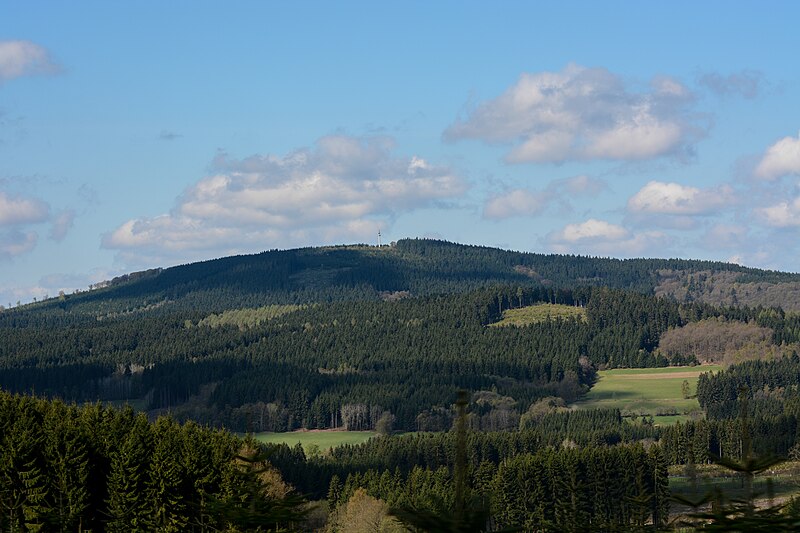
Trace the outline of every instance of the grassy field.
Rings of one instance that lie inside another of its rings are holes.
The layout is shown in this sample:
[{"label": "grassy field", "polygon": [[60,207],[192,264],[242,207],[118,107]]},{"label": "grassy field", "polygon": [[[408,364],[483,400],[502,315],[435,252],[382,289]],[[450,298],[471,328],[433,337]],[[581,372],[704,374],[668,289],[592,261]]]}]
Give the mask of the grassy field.
[{"label": "grassy field", "polygon": [[290,446],[300,443],[307,453],[311,445],[317,445],[320,451],[324,451],[345,444],[359,444],[365,442],[370,438],[376,435],[376,432],[364,431],[293,431],[295,432],[273,433],[267,432],[255,434],[255,438],[262,442],[278,444],[285,443]]},{"label": "grassy field", "polygon": [[511,309],[504,311],[501,320],[490,325],[495,327],[506,326],[523,326],[557,318],[569,318],[574,317],[586,320],[586,313],[584,308],[558,304],[541,303],[536,305],[524,307],[516,309]]},{"label": "grassy field", "polygon": [[[618,408],[624,412],[642,415],[653,415],[657,424],[669,424],[688,419],[688,412],[700,409],[696,398],[683,398],[682,385],[685,380],[689,382],[691,395],[694,395],[698,376],[704,372],[721,370],[721,366],[705,365],[692,367],[676,367],[641,369],[618,369],[599,372],[599,380],[582,401],[574,405],[579,408]],[[671,411],[676,414],[665,414]]]}]

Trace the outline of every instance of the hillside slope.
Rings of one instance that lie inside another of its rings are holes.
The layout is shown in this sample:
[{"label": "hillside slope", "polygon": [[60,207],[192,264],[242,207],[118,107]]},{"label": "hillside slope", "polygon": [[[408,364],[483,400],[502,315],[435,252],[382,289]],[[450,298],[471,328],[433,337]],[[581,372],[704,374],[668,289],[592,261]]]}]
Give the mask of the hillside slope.
[{"label": "hillside slope", "polygon": [[121,276],[103,284],[101,288],[25,307],[30,310],[100,316],[168,308],[184,310],[200,309],[210,312],[272,304],[297,304],[319,302],[387,299],[395,297],[464,292],[491,285],[544,286],[554,288],[572,288],[582,286],[602,286],[673,297],[680,301],[694,301],[728,305],[779,306],[787,310],[800,310],[800,275],[753,269],[722,262],[670,259],[616,259],[518,252],[425,239],[406,239],[389,246],[377,247],[365,245],[276,250],[251,255],[235,256]]}]

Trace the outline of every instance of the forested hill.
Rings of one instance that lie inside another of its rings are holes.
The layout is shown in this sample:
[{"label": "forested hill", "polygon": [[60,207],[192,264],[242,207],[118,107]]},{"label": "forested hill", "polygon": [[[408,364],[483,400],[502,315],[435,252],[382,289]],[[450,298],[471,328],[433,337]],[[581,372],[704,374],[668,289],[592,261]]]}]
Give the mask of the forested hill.
[{"label": "forested hill", "polygon": [[491,285],[540,286],[555,288],[572,288],[582,286],[605,286],[650,294],[672,296],[680,302],[697,301],[723,305],[780,306],[787,310],[800,310],[800,275],[752,269],[729,263],[693,260],[663,259],[618,259],[526,253],[426,239],[407,239],[382,247],[362,245],[267,251],[259,254],[236,256],[120,276],[92,290],[26,306],[26,310],[99,316],[161,309],[218,312],[228,309],[256,307],[271,304],[301,304],[321,302],[391,299],[412,296],[465,292]]}]

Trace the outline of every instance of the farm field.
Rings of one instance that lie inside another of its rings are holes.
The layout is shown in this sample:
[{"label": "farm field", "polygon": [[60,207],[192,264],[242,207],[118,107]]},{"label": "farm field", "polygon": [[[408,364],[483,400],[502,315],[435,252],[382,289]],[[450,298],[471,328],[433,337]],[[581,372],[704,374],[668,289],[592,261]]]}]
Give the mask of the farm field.
[{"label": "farm field", "polygon": [[701,373],[721,370],[722,366],[712,365],[701,366],[634,369],[617,369],[598,372],[600,378],[584,399],[574,405],[578,408],[617,408],[626,413],[641,415],[653,415],[656,424],[665,425],[689,419],[688,413],[694,410],[699,410],[699,404],[695,398],[684,398],[682,388],[684,380],[689,382],[691,396],[695,394],[698,377]]},{"label": "farm field", "polygon": [[503,312],[501,320],[489,325],[493,327],[512,326],[524,326],[558,318],[579,318],[585,321],[586,317],[585,308],[559,304],[542,303],[515,309],[509,309]]},{"label": "farm field", "polygon": [[255,438],[261,442],[277,444],[285,444],[293,446],[300,442],[304,449],[307,453],[310,446],[314,445],[318,446],[320,451],[325,451],[331,448],[347,444],[360,444],[377,435],[377,433],[369,431],[295,431],[280,433],[266,432],[254,434]]}]

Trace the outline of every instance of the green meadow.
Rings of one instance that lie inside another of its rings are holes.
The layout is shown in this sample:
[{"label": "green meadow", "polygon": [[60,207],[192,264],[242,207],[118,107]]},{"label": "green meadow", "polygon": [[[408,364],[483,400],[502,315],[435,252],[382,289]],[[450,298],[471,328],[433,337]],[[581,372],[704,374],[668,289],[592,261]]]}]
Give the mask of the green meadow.
[{"label": "green meadow", "polygon": [[[692,412],[699,412],[700,406],[694,396],[699,375],[705,372],[722,370],[722,366],[712,365],[701,366],[636,369],[617,369],[598,372],[599,379],[582,401],[575,403],[576,408],[619,408],[624,414],[653,415],[657,424],[665,425],[689,419]],[[689,398],[684,398],[683,381],[689,382]]]},{"label": "green meadow", "polygon": [[585,308],[559,304],[542,303],[540,304],[514,309],[509,309],[503,312],[501,320],[490,325],[495,327],[506,326],[523,326],[559,318],[563,319],[572,318],[586,319]]},{"label": "green meadow", "polygon": [[292,446],[300,443],[308,454],[310,447],[314,445],[318,446],[320,452],[339,446],[347,444],[359,444],[365,442],[370,438],[378,434],[370,431],[295,431],[280,433],[265,432],[254,434],[255,438],[261,442],[277,444],[285,444]]}]

